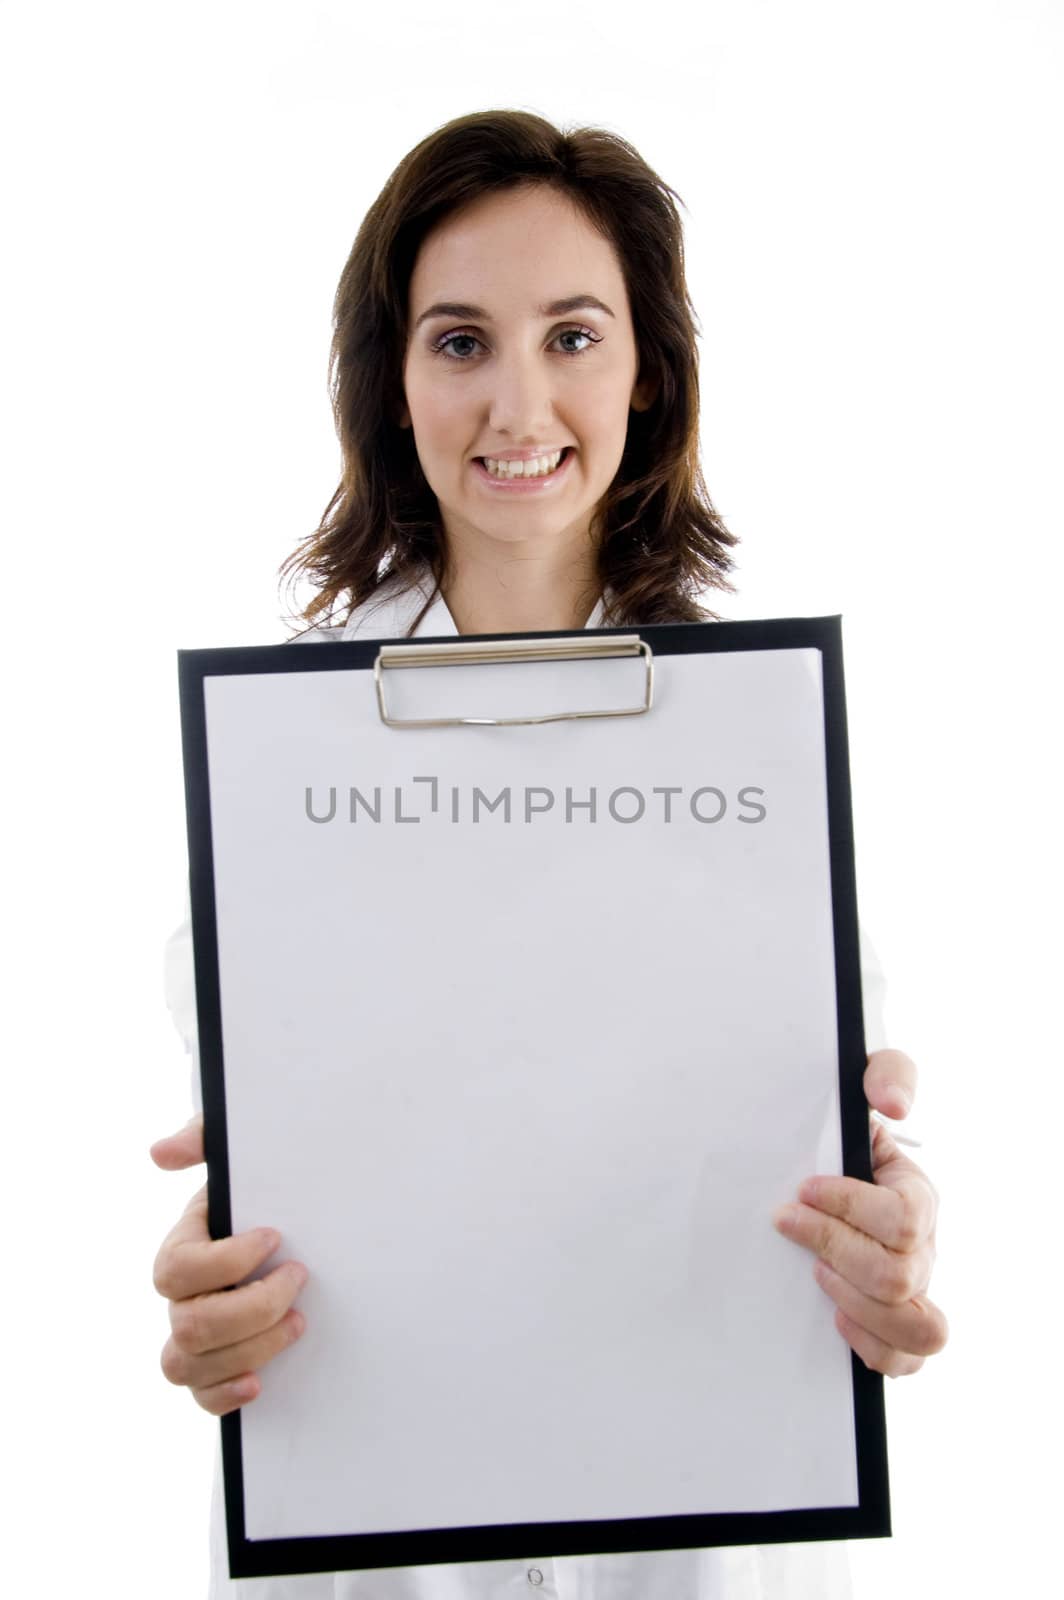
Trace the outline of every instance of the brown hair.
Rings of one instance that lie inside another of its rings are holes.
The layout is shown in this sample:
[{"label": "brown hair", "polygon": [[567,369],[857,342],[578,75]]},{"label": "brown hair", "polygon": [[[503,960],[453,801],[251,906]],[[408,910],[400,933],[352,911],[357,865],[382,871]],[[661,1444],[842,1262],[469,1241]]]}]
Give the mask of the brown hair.
[{"label": "brown hair", "polygon": [[317,527],[282,564],[281,575],[309,576],[319,591],[299,615],[320,627],[367,600],[387,577],[412,584],[427,566],[435,586],[411,633],[447,574],[445,539],[437,501],[419,465],[412,430],[400,428],[403,365],[408,334],[408,290],[418,251],[429,232],[456,208],[487,193],[543,183],[566,195],[614,246],[623,270],[639,356],[639,379],[657,379],[657,396],[647,411],[630,410],[623,459],[602,504],[597,572],[607,604],[604,626],[717,619],[697,598],[701,589],[733,590],[729,547],[737,543],[711,504],[698,461],[698,366],[694,314],[685,281],[682,224],[672,197],[684,203],[620,136],[591,126],[562,131],[538,115],[511,109],[467,114],[436,129],[403,158],[366,214],[344,267],[335,298],[329,377],[334,415],[342,450],[343,476]]}]

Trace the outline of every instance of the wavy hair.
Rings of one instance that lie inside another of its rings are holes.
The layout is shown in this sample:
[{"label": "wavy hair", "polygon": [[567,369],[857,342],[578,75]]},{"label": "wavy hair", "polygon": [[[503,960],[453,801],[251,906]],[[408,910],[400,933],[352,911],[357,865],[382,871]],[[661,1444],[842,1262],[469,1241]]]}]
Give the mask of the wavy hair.
[{"label": "wavy hair", "polygon": [[594,126],[562,131],[537,114],[499,109],[462,116],[437,128],[403,158],[366,214],[340,278],[334,301],[329,386],[342,456],[342,478],[318,525],[280,566],[281,577],[310,579],[318,591],[299,615],[310,625],[337,623],[389,579],[412,585],[428,568],[434,588],[410,630],[411,635],[447,575],[447,549],[438,503],[419,464],[412,429],[400,427],[403,364],[408,337],[408,290],[419,248],[430,232],[452,212],[480,196],[534,184],[547,185],[569,198],[617,251],[629,299],[642,380],[657,379],[655,398],[647,411],[630,410],[622,461],[601,506],[598,566],[607,626],[719,619],[698,598],[707,588],[732,591],[730,547],[737,543],[709,500],[699,461],[699,401],[696,320],[685,279],[682,223],[674,201],[684,202],[622,137]]}]

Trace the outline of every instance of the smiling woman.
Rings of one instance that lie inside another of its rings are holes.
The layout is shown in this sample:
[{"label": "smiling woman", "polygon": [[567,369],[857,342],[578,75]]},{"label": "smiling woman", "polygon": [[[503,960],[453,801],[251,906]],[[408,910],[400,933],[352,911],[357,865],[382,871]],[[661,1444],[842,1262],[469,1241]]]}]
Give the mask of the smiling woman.
[{"label": "smiling woman", "polygon": [[411,634],[439,594],[460,632],[583,627],[600,598],[604,624],[712,619],[705,591],[730,588],[732,536],[713,508],[699,469],[696,326],[684,278],[681,220],[671,191],[623,138],[592,127],[563,133],[539,116],[507,110],[461,117],[432,133],[402,160],[362,222],[336,292],[331,370],[334,413],[343,454],[343,477],[318,527],[281,568],[293,579],[308,576],[318,590],[301,616],[319,627],[363,604],[385,583],[393,590],[420,582],[424,605],[408,625]]},{"label": "smiling woman", "polygon": [[[706,494],[699,462],[697,349],[674,194],[622,138],[591,127],[565,133],[531,113],[497,110],[458,119],[435,131],[399,163],[361,225],[337,290],[330,374],[344,473],[320,523],[280,570],[312,580],[316,593],[301,613],[306,640],[547,631],[715,619],[705,594],[729,589],[733,538]],[[534,1565],[496,1561],[228,1582],[220,1496],[216,1494],[213,1593],[265,1600],[485,1600],[538,1587],[558,1600],[810,1600],[843,1600],[851,1592],[841,1543],[538,1558]],[[813,1255],[841,1337],[871,1369],[895,1376],[913,1372],[946,1341],[945,1318],[925,1296],[934,1257],[936,1195],[928,1181],[880,1126],[873,1148],[875,1182],[814,1175],[775,1219],[779,1232]],[[270,1224],[221,1240],[208,1237],[204,1189],[165,1240],[156,1261],[155,1285],[171,1302],[171,1336],[162,1354],[165,1374],[218,1416],[254,1402],[262,1393],[258,1373],[305,1331],[296,1301],[314,1263],[281,1262],[258,1276],[280,1245]],[[906,1115],[915,1087],[915,1066],[900,1051],[874,1049],[863,1082],[870,1107],[893,1118]],[[306,793],[309,823],[385,821],[379,790]],[[723,790],[704,786],[689,796],[693,818],[708,827],[761,820],[760,787],[738,791],[739,813]],[[171,939],[171,1006],[192,1045],[196,1036],[189,923]],[[152,1148],[159,1166],[181,1168],[203,1161],[202,1121]],[[601,797],[615,824],[638,824],[646,805],[641,791],[622,785]],[[514,805],[525,826],[554,803],[550,789],[528,788]],[[492,827],[510,823],[510,793],[481,797]],[[868,999],[880,977],[873,963],[863,973],[867,1021]]]},{"label": "smiling woman", "polygon": [[[537,627],[583,626],[599,595],[600,512],[624,456],[630,414],[648,410],[655,384],[637,379],[640,362],[620,260],[611,244],[564,194],[538,183],[480,198],[437,227],[419,251],[409,290],[415,330],[406,350],[400,427],[412,427],[421,469],[439,504],[448,561],[443,588],[458,629],[475,612],[486,627],[518,629],[534,613]],[[476,302],[493,301],[491,310],[464,309],[481,323],[448,331],[446,301],[418,308],[451,283],[469,287]],[[490,578],[508,558],[534,563],[542,581],[516,594]],[[552,302],[550,285],[571,283],[596,285]],[[556,322],[561,311],[582,309],[593,327]],[[479,347],[459,357],[449,344]],[[477,600],[494,591],[487,614]]]}]

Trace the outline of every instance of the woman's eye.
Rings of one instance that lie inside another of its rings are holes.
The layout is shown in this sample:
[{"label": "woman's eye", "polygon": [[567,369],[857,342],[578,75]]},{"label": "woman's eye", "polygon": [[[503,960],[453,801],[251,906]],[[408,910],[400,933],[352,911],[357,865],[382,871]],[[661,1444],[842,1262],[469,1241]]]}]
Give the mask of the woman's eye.
[{"label": "woman's eye", "polygon": [[467,354],[457,355],[446,347],[455,344],[475,344],[479,343],[472,334],[457,333],[446,336],[432,347],[435,352],[449,356],[453,359],[466,360],[470,358]]},{"label": "woman's eye", "polygon": [[599,339],[589,330],[575,328],[564,330],[557,336],[559,339],[568,337],[581,338],[589,342],[577,350],[571,350],[566,353],[575,355],[581,354],[592,345],[598,343]]},{"label": "woman's eye", "polygon": [[[472,358],[472,353],[460,354],[447,347],[459,344],[480,344],[480,340],[469,332],[455,332],[444,336],[432,346],[433,353],[440,354],[453,361],[466,362]],[[600,336],[596,336],[591,330],[576,327],[562,330],[555,336],[555,340],[582,338],[586,343],[576,349],[563,349],[561,353],[570,356],[578,356],[584,354],[591,346],[600,342]]]}]

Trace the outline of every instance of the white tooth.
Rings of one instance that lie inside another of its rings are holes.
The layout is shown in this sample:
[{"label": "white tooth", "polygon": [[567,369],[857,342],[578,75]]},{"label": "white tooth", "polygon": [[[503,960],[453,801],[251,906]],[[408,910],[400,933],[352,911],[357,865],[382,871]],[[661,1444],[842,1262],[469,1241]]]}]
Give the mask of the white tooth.
[{"label": "white tooth", "polygon": [[547,475],[556,468],[560,461],[563,452],[557,452],[550,456],[537,458],[531,462],[513,462],[509,463],[497,461],[492,458],[485,458],[487,469],[492,475],[512,478],[517,476],[526,477]]}]

